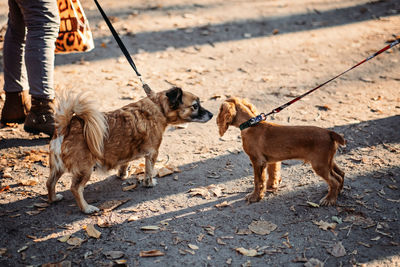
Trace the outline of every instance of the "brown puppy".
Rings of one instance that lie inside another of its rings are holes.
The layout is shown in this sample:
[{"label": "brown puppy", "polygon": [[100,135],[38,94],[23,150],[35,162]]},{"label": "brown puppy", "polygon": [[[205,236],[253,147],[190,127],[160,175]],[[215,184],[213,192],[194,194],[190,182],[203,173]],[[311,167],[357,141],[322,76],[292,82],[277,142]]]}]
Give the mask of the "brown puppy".
[{"label": "brown puppy", "polygon": [[[329,187],[328,193],[320,202],[321,205],[335,205],[339,192],[343,189],[344,173],[336,164],[333,158],[339,144],[344,146],[345,142],[342,136],[332,131],[317,127],[309,126],[283,126],[262,121],[253,127],[248,128],[241,131],[242,141],[244,150],[248,155],[252,163],[254,170],[254,191],[245,198],[250,202],[256,202],[262,199],[267,189],[271,189],[276,190],[281,182],[280,171],[282,160],[295,159],[301,159],[312,164],[313,170],[328,183]],[[230,125],[238,127],[251,118],[257,115],[255,107],[246,101],[238,98],[230,98],[221,105],[217,119],[220,134],[222,137]],[[268,171],[268,180],[266,181],[265,167]]]},{"label": "brown puppy", "polygon": [[189,122],[199,122],[204,123],[212,119],[212,114],[200,106],[199,97],[174,86],[172,89],[156,93],[151,91],[149,96],[137,102],[132,103],[114,111],[103,113],[98,111],[96,105],[83,94],[75,96],[71,94],[65,96],[57,102],[60,103],[55,115],[56,131],[50,143],[50,175],[47,181],[48,196],[49,202],[62,200],[62,195],[55,193],[55,185],[64,172],[72,172],[72,179],[71,190],[81,210],[87,214],[99,211],[97,207],[88,204],[85,200],[83,194],[84,187],[90,178],[94,166],[98,165],[107,170],[119,167],[118,176],[122,178],[127,176],[127,170],[129,162],[140,157],[145,157],[145,172],[144,185],[148,187],[156,186],[156,180],[152,178],[153,168],[157,158],[164,131],[169,124],[179,124]]}]

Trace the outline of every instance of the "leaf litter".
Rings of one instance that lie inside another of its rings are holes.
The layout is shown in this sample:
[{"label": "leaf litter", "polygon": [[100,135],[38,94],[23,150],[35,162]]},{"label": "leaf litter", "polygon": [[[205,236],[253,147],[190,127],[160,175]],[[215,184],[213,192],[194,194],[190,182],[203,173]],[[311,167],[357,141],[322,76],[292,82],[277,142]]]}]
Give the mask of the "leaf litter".
[{"label": "leaf litter", "polygon": [[260,235],[267,235],[271,233],[273,231],[277,229],[277,225],[271,222],[262,220],[258,221],[255,221],[255,220],[247,227],[254,233]]}]

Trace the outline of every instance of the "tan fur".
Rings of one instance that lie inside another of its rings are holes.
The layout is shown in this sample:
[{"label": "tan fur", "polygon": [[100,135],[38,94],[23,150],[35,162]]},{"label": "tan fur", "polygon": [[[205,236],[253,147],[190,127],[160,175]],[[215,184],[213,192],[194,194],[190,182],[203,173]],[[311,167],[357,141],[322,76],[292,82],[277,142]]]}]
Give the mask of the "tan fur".
[{"label": "tan fur", "polygon": [[[273,190],[277,189],[281,180],[280,174],[281,160],[301,159],[312,164],[313,170],[328,183],[329,187],[328,194],[320,201],[321,205],[335,205],[338,194],[343,189],[344,175],[345,173],[338,167],[333,158],[336,152],[338,145],[344,145],[345,141],[341,135],[329,130],[312,126],[283,126],[263,121],[255,126],[241,131],[242,141],[244,150],[248,155],[252,163],[254,171],[254,191],[245,198],[250,202],[256,202],[262,199],[267,189]],[[237,127],[251,118],[257,115],[255,107],[243,99],[235,98],[231,98],[222,103],[217,118],[217,123],[220,135],[224,134],[230,125]],[[265,167],[268,171],[268,181],[266,181]]]},{"label": "tan fur", "polygon": [[95,206],[88,205],[83,196],[84,187],[91,175],[93,168],[96,164],[107,170],[119,167],[118,174],[121,178],[125,177],[129,162],[145,156],[146,166],[144,185],[148,187],[153,187],[157,183],[153,177],[153,170],[157,157],[163,134],[168,125],[189,122],[205,122],[211,119],[212,114],[200,106],[198,97],[188,92],[183,92],[179,87],[157,93],[150,91],[148,97],[111,112],[102,113],[97,110],[93,102],[89,100],[87,95],[80,94],[76,96],[67,93],[61,100],[56,115],[56,131],[50,144],[50,175],[47,182],[49,202],[61,200],[63,196],[55,194],[55,186],[58,180],[65,171],[72,173],[71,191],[76,198],[79,208],[85,213],[91,213],[99,210]]}]

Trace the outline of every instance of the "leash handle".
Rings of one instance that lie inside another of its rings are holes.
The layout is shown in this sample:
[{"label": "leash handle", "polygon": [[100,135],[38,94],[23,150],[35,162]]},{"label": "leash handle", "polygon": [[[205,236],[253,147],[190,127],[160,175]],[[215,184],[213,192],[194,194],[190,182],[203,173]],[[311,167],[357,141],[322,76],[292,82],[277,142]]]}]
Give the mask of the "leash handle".
[{"label": "leash handle", "polygon": [[141,75],[137,69],[137,68],[133,60],[124,44],[105,13],[100,5],[97,0],[94,0],[95,3],[101,14],[103,18],[110,30],[112,34],[119,46],[126,58],[129,63],[139,78],[143,85],[143,87],[147,84],[142,80]]},{"label": "leash handle", "polygon": [[251,127],[257,124],[262,120],[266,120],[267,116],[271,115],[272,114],[278,113],[287,107],[291,105],[309,94],[310,94],[328,83],[334,80],[360,65],[373,58],[400,43],[400,38],[399,38],[394,41],[380,50],[348,69],[339,74],[323,83],[301,95],[282,105],[274,109],[270,112],[266,114],[262,113],[259,115],[243,123],[239,126],[240,130],[243,130],[249,127]]}]

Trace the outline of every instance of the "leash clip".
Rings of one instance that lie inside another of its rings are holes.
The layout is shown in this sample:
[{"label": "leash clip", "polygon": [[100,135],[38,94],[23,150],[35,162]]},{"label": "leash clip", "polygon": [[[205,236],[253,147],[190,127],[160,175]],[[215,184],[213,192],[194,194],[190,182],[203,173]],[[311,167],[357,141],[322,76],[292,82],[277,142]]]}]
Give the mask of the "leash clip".
[{"label": "leash clip", "polygon": [[246,128],[254,126],[260,122],[264,120],[266,120],[266,114],[264,113],[262,113],[258,115],[257,116],[250,119],[246,122],[241,125],[240,128],[242,130]]},{"label": "leash clip", "polygon": [[263,114],[259,114],[261,115],[257,115],[257,116],[250,119],[249,122],[250,126],[252,126],[259,123],[260,121],[264,120],[265,115],[264,117]]}]

